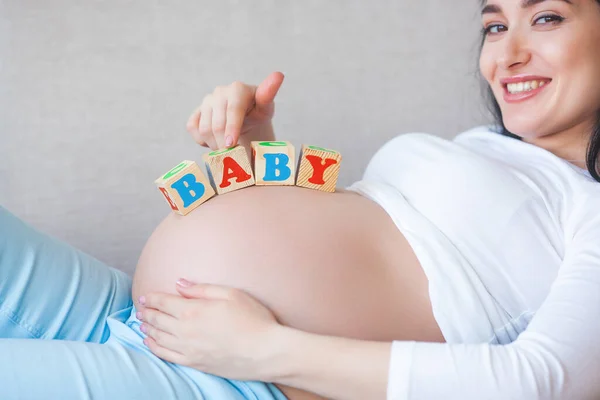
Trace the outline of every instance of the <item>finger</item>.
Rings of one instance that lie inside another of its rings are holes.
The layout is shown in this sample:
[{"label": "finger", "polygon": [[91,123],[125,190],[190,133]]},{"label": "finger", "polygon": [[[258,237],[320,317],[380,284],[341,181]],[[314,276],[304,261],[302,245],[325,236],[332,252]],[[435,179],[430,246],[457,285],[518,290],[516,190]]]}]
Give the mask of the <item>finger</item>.
[{"label": "finger", "polygon": [[217,150],[218,148],[213,136],[212,127],[212,111],[213,113],[212,103],[205,102],[202,107],[201,112],[201,116],[199,124],[199,134],[201,139],[207,143],[209,147],[213,150]]},{"label": "finger", "polygon": [[140,326],[140,330],[150,337],[159,345],[168,349],[175,351],[179,351],[181,340],[177,337],[169,333],[160,330],[145,322]]},{"label": "finger", "polygon": [[192,136],[197,143],[200,139],[199,134],[199,123],[201,116],[201,106],[200,106],[194,110],[188,119],[186,125],[186,129]]},{"label": "finger", "polygon": [[212,130],[215,141],[219,150],[227,147],[225,143],[225,129],[226,121],[227,97],[219,97],[214,99],[213,103],[212,126]]},{"label": "finger", "polygon": [[230,300],[235,294],[236,289],[223,286],[206,284],[198,284],[190,286],[182,286],[178,284],[176,286],[178,291],[186,298],[192,298],[212,300]]},{"label": "finger", "polygon": [[158,357],[167,361],[178,364],[183,365],[189,365],[187,358],[182,354],[172,350],[163,347],[157,344],[156,341],[149,337],[144,338],[144,344],[148,347],[150,351]]},{"label": "finger", "polygon": [[146,308],[141,312],[141,316],[140,320],[151,325],[152,326],[163,331],[177,336],[176,334],[179,330],[180,325],[179,320],[172,316],[161,311],[154,309]]},{"label": "finger", "polygon": [[170,315],[176,318],[179,318],[181,309],[184,305],[184,300],[180,296],[163,293],[152,292],[144,296],[146,301],[142,305],[147,308],[152,308],[158,310],[162,312]]},{"label": "finger", "polygon": [[236,98],[231,100],[228,104],[227,109],[227,113],[225,135],[226,141],[225,139],[226,146],[228,142],[227,138],[230,137],[229,147],[235,146],[238,141],[246,114],[246,109],[243,103],[239,98]]},{"label": "finger", "polygon": [[255,97],[256,104],[258,108],[270,107],[282,84],[284,79],[284,75],[280,72],[275,72],[270,75],[260,84],[256,90]]}]

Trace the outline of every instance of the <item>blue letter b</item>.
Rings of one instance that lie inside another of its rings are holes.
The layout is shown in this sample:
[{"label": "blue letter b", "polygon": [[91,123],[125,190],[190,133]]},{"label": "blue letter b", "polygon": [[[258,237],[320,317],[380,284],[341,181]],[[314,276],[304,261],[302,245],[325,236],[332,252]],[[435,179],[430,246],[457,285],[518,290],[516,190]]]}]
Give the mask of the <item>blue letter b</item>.
[{"label": "blue letter b", "polygon": [[265,167],[265,175],[263,179],[265,181],[284,181],[288,179],[291,175],[291,169],[287,165],[289,161],[289,157],[283,153],[271,153],[269,154],[264,154],[266,162]]},{"label": "blue letter b", "polygon": [[177,191],[183,202],[184,209],[192,204],[203,196],[205,192],[205,187],[202,183],[197,181],[195,176],[191,173],[183,176],[178,180],[172,183],[171,187]]}]

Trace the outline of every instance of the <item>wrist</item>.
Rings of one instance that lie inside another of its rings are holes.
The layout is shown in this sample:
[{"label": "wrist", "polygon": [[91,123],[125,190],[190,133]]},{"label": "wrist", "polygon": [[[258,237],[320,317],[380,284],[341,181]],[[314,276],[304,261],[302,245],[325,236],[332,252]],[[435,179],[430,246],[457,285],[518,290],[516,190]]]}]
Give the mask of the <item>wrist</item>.
[{"label": "wrist", "polygon": [[264,363],[263,380],[305,390],[328,398],[369,399],[382,399],[386,397],[388,373],[392,342],[370,342],[310,333],[279,325],[267,341],[269,348],[269,355]]},{"label": "wrist", "polygon": [[259,373],[261,377],[260,380],[268,382],[282,382],[294,373],[290,368],[292,355],[292,351],[297,348],[297,333],[303,333],[292,328],[277,324],[269,332],[265,337],[265,347],[259,363],[261,367]]}]

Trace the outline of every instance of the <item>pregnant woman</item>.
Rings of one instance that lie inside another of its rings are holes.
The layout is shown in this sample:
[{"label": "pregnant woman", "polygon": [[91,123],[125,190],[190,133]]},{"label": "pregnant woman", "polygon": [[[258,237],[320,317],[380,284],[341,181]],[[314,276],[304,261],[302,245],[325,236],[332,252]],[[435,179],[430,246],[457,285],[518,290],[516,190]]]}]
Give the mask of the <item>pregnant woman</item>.
[{"label": "pregnant woman", "polygon": [[[482,5],[483,37],[480,64],[497,111],[499,131],[478,127],[448,140],[422,133],[403,134],[385,144],[371,160],[361,180],[333,194],[294,187],[252,187],[215,197],[185,217],[171,214],[155,230],[141,254],[133,281],[91,258],[34,231],[3,210],[0,214],[0,336],[0,350],[5,366],[0,377],[1,398],[222,399],[481,399],[592,399],[600,397],[600,247],[600,178],[597,167],[600,138],[600,1],[594,0],[489,0]],[[238,83],[216,89],[192,115],[188,127],[200,144],[215,149],[256,140],[274,140],[271,124],[275,97],[284,77],[275,72],[258,87]],[[60,339],[65,340],[24,340],[19,338]]]}]

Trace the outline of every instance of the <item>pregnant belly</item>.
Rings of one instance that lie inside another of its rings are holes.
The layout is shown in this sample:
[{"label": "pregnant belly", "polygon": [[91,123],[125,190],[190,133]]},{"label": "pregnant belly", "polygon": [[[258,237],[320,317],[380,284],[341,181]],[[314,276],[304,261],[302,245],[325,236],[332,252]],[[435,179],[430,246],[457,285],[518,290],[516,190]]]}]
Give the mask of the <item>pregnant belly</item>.
[{"label": "pregnant belly", "polygon": [[[159,291],[176,294],[175,281],[181,277],[191,281],[225,285],[245,290],[271,309],[283,324],[316,333],[369,340],[401,340],[444,341],[433,317],[428,295],[428,282],[413,251],[387,213],[376,203],[353,192],[326,193],[292,186],[254,186],[213,198],[185,217],[172,213],[165,218],[150,237],[140,256],[133,280],[133,296],[139,309],[137,298],[144,293]],[[281,387],[290,399],[312,398],[289,388]]]}]

